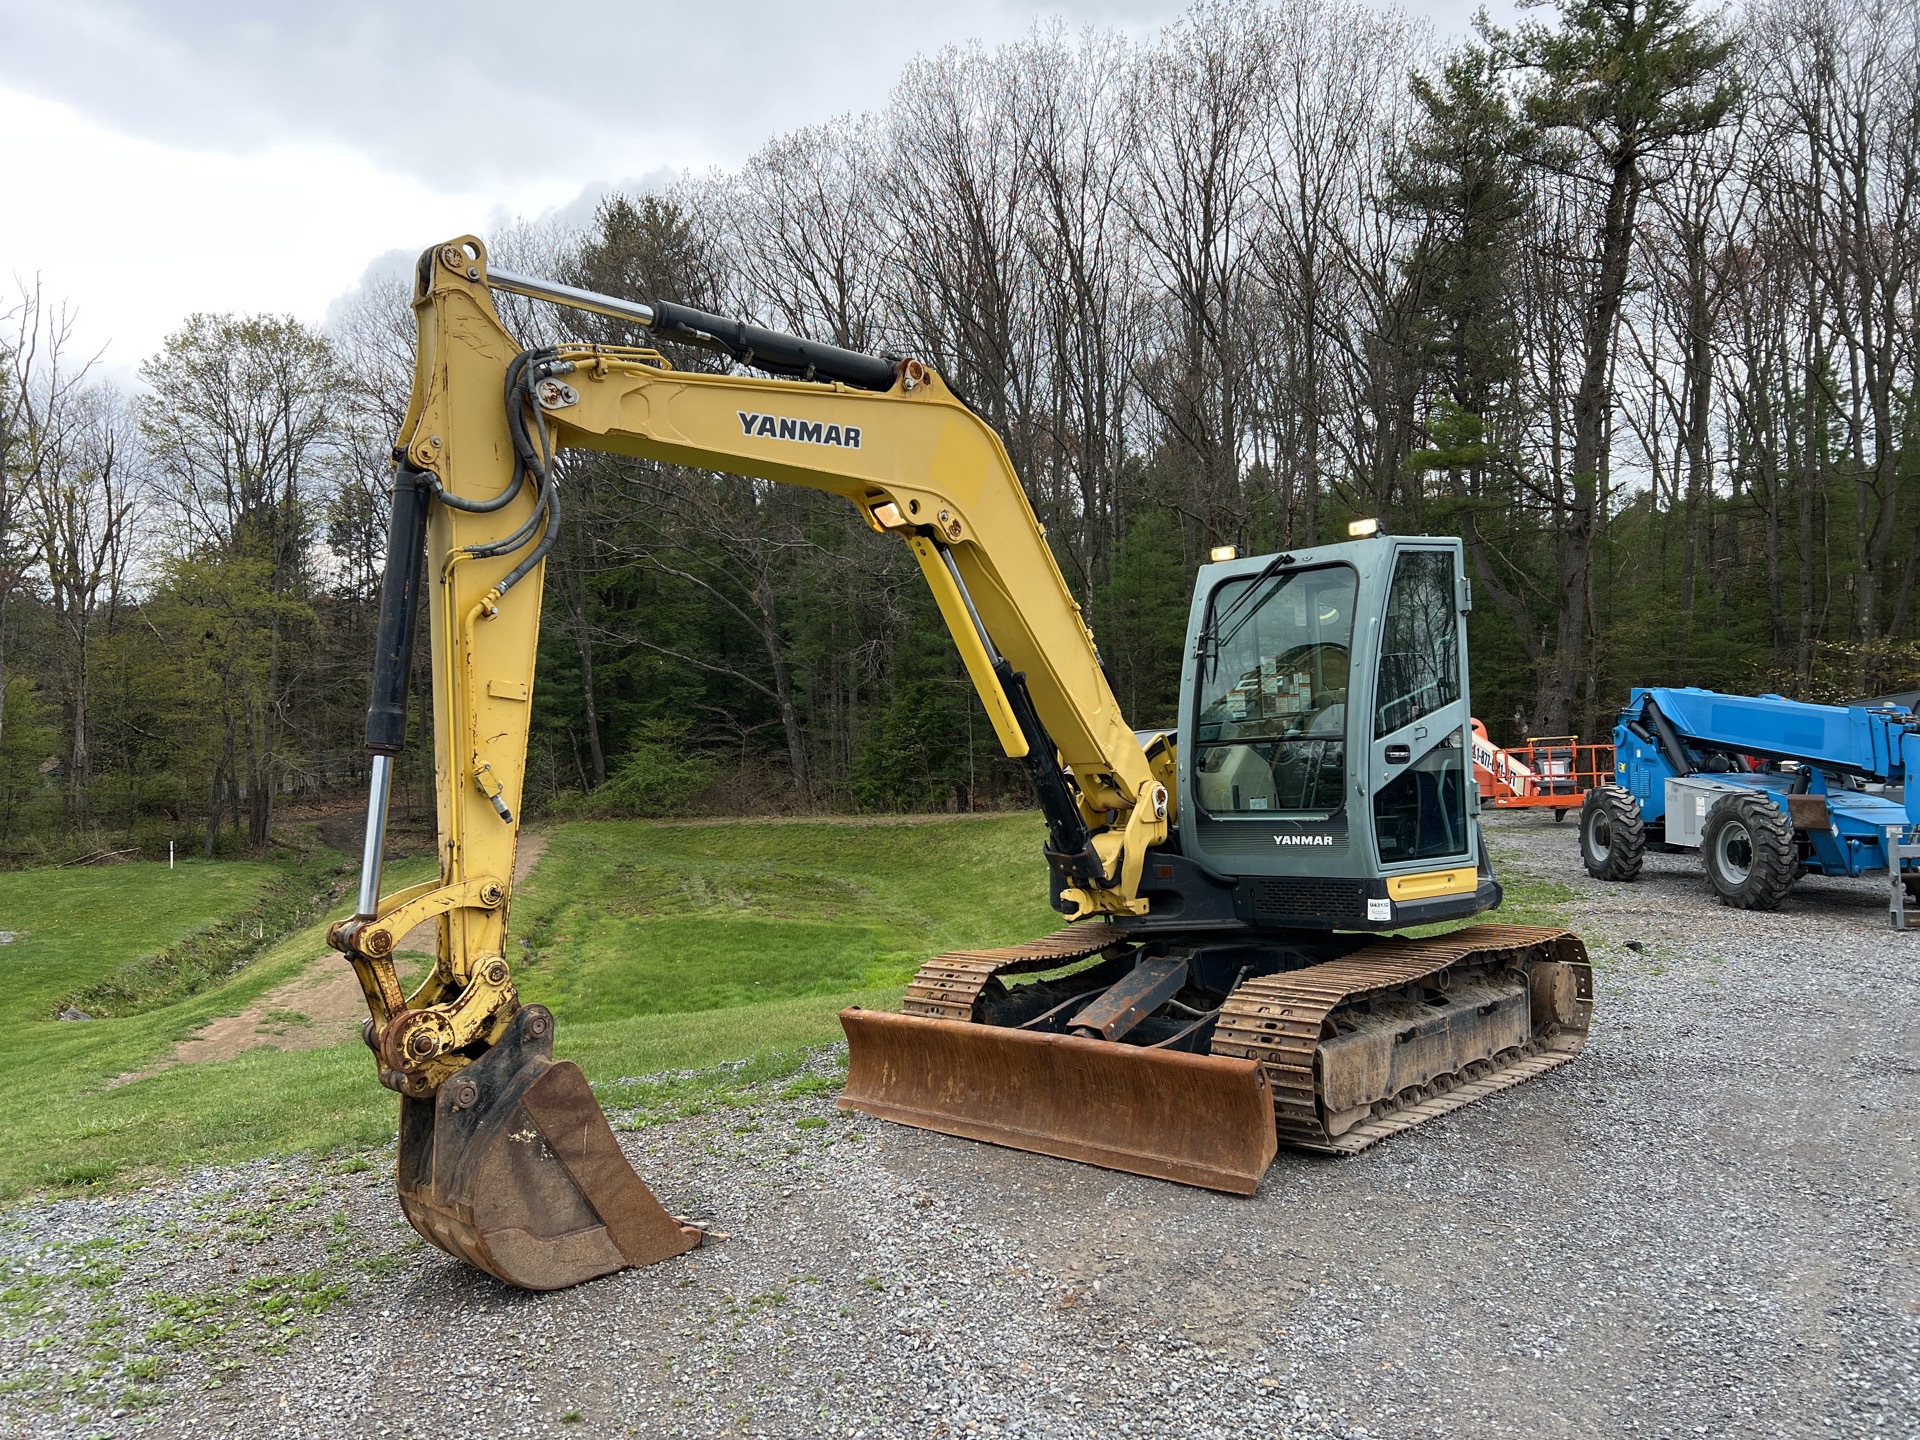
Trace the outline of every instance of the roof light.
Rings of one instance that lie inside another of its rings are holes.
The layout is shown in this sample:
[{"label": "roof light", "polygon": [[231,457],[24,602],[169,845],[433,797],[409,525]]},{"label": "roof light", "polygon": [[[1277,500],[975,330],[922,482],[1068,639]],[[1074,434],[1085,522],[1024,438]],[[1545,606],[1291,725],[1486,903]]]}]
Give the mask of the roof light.
[{"label": "roof light", "polygon": [[1349,536],[1353,538],[1369,538],[1377,535],[1380,531],[1380,521],[1376,518],[1367,518],[1350,522],[1347,528]]},{"label": "roof light", "polygon": [[1210,560],[1217,563],[1234,560],[1237,556],[1237,548],[1232,545],[1213,546],[1210,552]]}]

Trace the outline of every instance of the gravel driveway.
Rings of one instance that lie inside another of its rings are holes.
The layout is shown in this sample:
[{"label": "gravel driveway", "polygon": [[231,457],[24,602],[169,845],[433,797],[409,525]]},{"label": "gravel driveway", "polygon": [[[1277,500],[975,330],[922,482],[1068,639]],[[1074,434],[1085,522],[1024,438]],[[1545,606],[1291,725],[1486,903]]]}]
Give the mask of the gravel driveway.
[{"label": "gravel driveway", "polygon": [[1488,826],[1504,868],[1565,882],[1599,969],[1600,1006],[1589,1051],[1573,1065],[1345,1161],[1282,1154],[1253,1200],[1230,1198],[836,1114],[830,1099],[836,1056],[817,1057],[817,1084],[764,1086],[751,1103],[628,1133],[637,1165],[669,1204],[733,1235],[685,1259],[545,1297],[511,1292],[412,1240],[391,1200],[380,1154],[346,1165],[262,1164],[168,1181],[122,1197],[21,1205],[0,1218],[0,1435],[622,1435],[1484,1437],[1920,1436],[1920,1218],[1914,1196],[1920,1033],[1914,1022],[1920,936],[1891,934],[1879,886],[1810,879],[1777,915],[1736,914],[1711,901],[1694,856],[1651,856],[1639,885],[1598,886],[1580,871],[1574,825],[1500,814]]}]

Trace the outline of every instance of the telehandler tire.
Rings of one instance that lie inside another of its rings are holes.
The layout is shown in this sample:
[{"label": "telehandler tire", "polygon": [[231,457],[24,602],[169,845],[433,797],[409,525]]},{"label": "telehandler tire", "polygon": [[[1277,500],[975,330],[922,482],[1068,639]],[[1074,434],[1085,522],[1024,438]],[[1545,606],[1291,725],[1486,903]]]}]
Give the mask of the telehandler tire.
[{"label": "telehandler tire", "polygon": [[1702,834],[1702,853],[1708,880],[1724,905],[1751,910],[1774,910],[1780,905],[1798,878],[1800,867],[1793,827],[1789,818],[1764,795],[1751,793],[1724,795],[1710,810]]},{"label": "telehandler tire", "polygon": [[1645,851],[1645,826],[1638,801],[1622,787],[1603,783],[1586,792],[1581,811],[1581,849],[1584,866],[1593,878],[1608,881],[1633,881],[1640,875]]}]

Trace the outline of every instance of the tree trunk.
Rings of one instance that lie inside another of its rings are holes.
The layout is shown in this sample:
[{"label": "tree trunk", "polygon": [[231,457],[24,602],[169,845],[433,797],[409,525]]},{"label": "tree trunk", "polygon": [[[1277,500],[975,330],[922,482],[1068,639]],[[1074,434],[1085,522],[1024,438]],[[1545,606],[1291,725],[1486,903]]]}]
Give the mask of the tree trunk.
[{"label": "tree trunk", "polygon": [[1685,445],[1687,469],[1683,527],[1682,588],[1683,642],[1690,647],[1697,596],[1698,532],[1702,499],[1709,483],[1707,438],[1711,419],[1713,353],[1707,275],[1705,227],[1687,236],[1687,343],[1684,386],[1688,402]]},{"label": "tree trunk", "polygon": [[211,780],[207,827],[205,835],[204,853],[209,860],[214,857],[225,797],[230,788],[230,778],[235,751],[234,718],[229,709],[225,715],[224,742],[221,757],[216,763]]},{"label": "tree trunk", "polygon": [[1558,612],[1555,657],[1543,680],[1537,722],[1550,732],[1565,733],[1572,731],[1574,706],[1586,667],[1586,640],[1591,621],[1589,606],[1593,576],[1593,553],[1611,393],[1610,374],[1614,341],[1627,282],[1639,185],[1636,165],[1630,157],[1614,164],[1604,214],[1599,271],[1582,334],[1582,375],[1574,397],[1570,487],[1561,539]]},{"label": "tree trunk", "polygon": [[784,731],[794,787],[803,800],[810,798],[811,786],[804,736],[794,700],[791,672],[785,656],[771,576],[762,562],[757,574],[753,594],[761,618],[760,632],[772,669],[776,704]]},{"label": "tree trunk", "polygon": [[591,788],[596,790],[607,783],[607,769],[597,710],[592,639],[583,623],[577,623],[573,628],[581,670],[583,717],[591,776]]},{"label": "tree trunk", "polygon": [[90,673],[87,652],[87,638],[84,628],[78,637],[77,665],[71,693],[71,739],[69,765],[69,808],[73,823],[82,829],[89,824],[91,813],[91,785],[92,781],[89,730]]}]

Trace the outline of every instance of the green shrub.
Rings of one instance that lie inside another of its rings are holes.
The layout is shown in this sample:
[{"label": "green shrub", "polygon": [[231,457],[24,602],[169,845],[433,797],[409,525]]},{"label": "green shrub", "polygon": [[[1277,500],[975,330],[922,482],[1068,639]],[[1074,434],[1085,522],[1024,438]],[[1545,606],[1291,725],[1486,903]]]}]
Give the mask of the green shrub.
[{"label": "green shrub", "polygon": [[659,729],[640,739],[620,761],[606,784],[587,796],[567,799],[555,807],[561,814],[599,818],[653,818],[686,814],[715,776],[712,758],[687,746],[679,732]]}]

